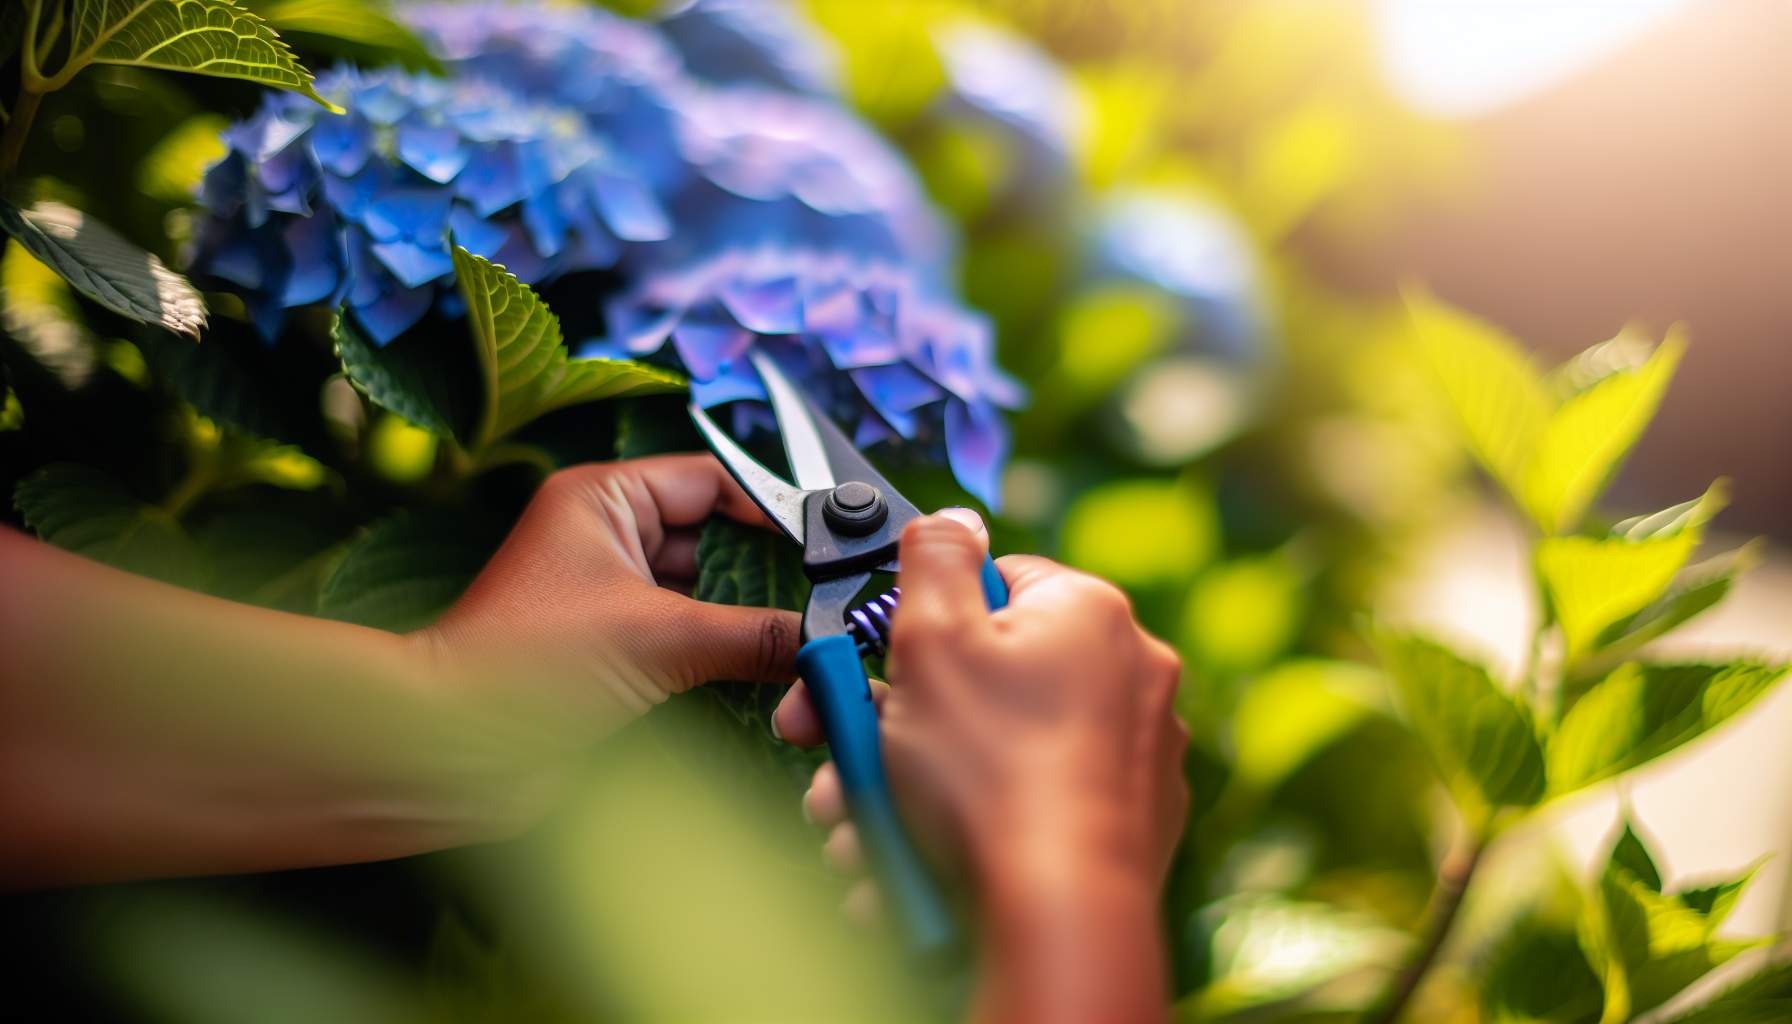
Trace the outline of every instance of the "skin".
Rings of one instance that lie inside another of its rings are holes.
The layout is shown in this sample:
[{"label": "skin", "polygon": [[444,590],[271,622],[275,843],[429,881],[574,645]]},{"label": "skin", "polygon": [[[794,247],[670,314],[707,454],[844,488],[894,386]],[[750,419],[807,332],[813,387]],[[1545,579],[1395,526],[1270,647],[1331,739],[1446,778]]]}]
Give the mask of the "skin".
[{"label": "skin", "polygon": [[[979,987],[972,1012],[976,1020],[1004,1022],[1158,1021],[1164,1018],[1167,978],[1157,916],[1158,898],[1189,801],[1180,766],[1188,733],[1171,708],[1181,666],[1173,651],[1138,627],[1125,595],[1110,584],[1033,556],[1007,556],[997,562],[1010,588],[1010,606],[991,615],[984,607],[978,575],[986,544],[975,516],[960,510],[911,523],[902,539],[902,599],[887,664],[893,687],[878,683],[888,772],[904,813],[942,862],[966,879],[981,923]],[[804,801],[809,816],[829,832],[825,853],[843,871],[863,871],[864,858],[832,766],[822,767]],[[780,733],[795,743],[820,743],[821,728],[805,691],[796,686],[777,711]],[[875,889],[865,881],[848,897],[849,913],[875,915]]]},{"label": "skin", "polygon": [[[197,874],[239,873],[374,860],[511,837],[554,807],[589,747],[672,694],[717,678],[788,682],[799,636],[795,613],[699,603],[684,595],[695,576],[696,528],[714,513],[765,525],[757,509],[710,456],[672,456],[565,469],[546,480],[505,542],[461,599],[434,625],[409,636],[240,605],[129,575],[0,528],[0,835],[0,887],[25,888]],[[895,691],[881,684],[887,763],[904,812],[941,862],[967,882],[981,923],[981,975],[974,1016],[985,1021],[1151,1021],[1163,1018],[1164,973],[1156,901],[1187,803],[1177,767],[1187,737],[1169,708],[1179,670],[1174,654],[1139,629],[1121,592],[1038,557],[1002,558],[1012,604],[993,616],[984,609],[978,576],[985,545],[975,516],[959,511],[914,522],[902,537],[903,597],[888,664]],[[824,768],[805,801],[811,816],[830,827],[829,856],[847,868],[862,862],[834,775]],[[781,705],[776,723],[792,742],[821,742],[813,708],[798,686]],[[874,891],[862,885],[853,901],[864,911]]]}]

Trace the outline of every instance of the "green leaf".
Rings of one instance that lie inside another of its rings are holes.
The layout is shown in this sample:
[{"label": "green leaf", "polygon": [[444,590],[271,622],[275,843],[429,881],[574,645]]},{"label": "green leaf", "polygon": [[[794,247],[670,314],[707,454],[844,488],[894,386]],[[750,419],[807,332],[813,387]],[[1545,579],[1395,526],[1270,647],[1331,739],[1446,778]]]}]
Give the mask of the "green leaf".
[{"label": "green leaf", "polygon": [[219,115],[207,112],[190,117],[164,135],[143,158],[138,167],[137,182],[139,190],[148,196],[172,204],[185,205],[192,202],[206,169],[226,155],[228,149],[223,135],[231,122]]},{"label": "green leaf", "polygon": [[1491,476],[1513,495],[1521,494],[1527,468],[1551,418],[1552,401],[1527,353],[1502,330],[1420,294],[1408,295],[1406,302],[1421,362],[1430,368],[1447,403],[1454,414],[1470,450]]},{"label": "green leaf", "polygon": [[1521,487],[1515,492],[1538,526],[1548,533],[1559,533],[1575,528],[1650,422],[1687,346],[1682,332],[1675,329],[1642,367],[1610,374],[1586,390],[1569,398],[1554,411],[1536,442],[1536,452],[1525,466]]},{"label": "green leaf", "polygon": [[60,548],[127,571],[187,586],[203,584],[205,575],[199,553],[178,523],[154,506],[142,501],[123,483],[98,469],[67,463],[47,465],[19,483],[13,496],[14,504],[25,524],[44,540]]},{"label": "green leaf", "polygon": [[439,338],[400,337],[382,348],[369,343],[352,325],[340,310],[332,323],[332,338],[347,378],[373,402],[437,436],[465,440],[469,435],[475,397],[455,372],[455,358],[439,351]]},{"label": "green leaf", "polygon": [[1595,648],[1598,638],[1617,623],[1639,612],[1664,594],[1701,539],[1697,530],[1691,530],[1638,542],[1620,538],[1546,537],[1536,549],[1537,569],[1555,619],[1561,624],[1565,643],[1564,656],[1570,664]]},{"label": "green leaf", "polygon": [[535,292],[501,267],[456,245],[453,258],[459,288],[467,303],[469,321],[484,384],[484,401],[470,447],[479,452],[531,420],[555,409],[578,403],[618,397],[677,392],[687,386],[679,375],[629,360],[571,359],[563,343],[559,323]]},{"label": "green leaf", "polygon": [[1653,857],[1643,843],[1630,821],[1626,818],[1623,829],[1610,854],[1609,861],[1612,866],[1623,869],[1649,889],[1658,893],[1662,891],[1662,879]]},{"label": "green leaf", "polygon": [[1615,622],[1601,631],[1594,645],[1601,652],[1594,661],[1616,663],[1615,659],[1624,657],[1721,602],[1741,575],[1759,562],[1760,545],[1752,543],[1691,566],[1680,572],[1666,594],[1640,611]]},{"label": "green leaf", "polygon": [[1486,670],[1437,643],[1414,635],[1381,631],[1373,638],[1407,721],[1429,749],[1466,815],[1481,822],[1495,809],[1504,806],[1527,806],[1537,801],[1544,793],[1543,755],[1526,706],[1496,685]]},{"label": "green leaf", "polygon": [[464,591],[502,541],[507,525],[501,518],[463,509],[436,509],[401,512],[374,524],[349,545],[323,585],[319,597],[319,613],[326,617],[399,632],[414,630],[435,621]]},{"label": "green leaf", "polygon": [[45,200],[23,210],[0,199],[0,227],[83,294],[119,314],[144,323],[158,324],[167,329],[197,339],[206,322],[206,311],[200,295],[184,277],[168,269],[159,258],[136,247],[115,232],[71,207]]},{"label": "green leaf", "polygon": [[1698,532],[1729,503],[1729,480],[1721,477],[1710,485],[1702,495],[1655,513],[1633,517],[1617,522],[1609,532],[1611,536],[1634,541],[1666,538],[1689,532]]},{"label": "green leaf", "polygon": [[1259,789],[1268,790],[1360,722],[1374,707],[1365,691],[1375,684],[1373,671],[1355,663],[1307,660],[1285,662],[1251,682],[1243,691],[1231,720],[1234,770],[1238,779]]},{"label": "green leaf", "polygon": [[1219,544],[1219,522],[1213,494],[1207,487],[1186,479],[1144,479],[1112,481],[1086,491],[1072,504],[1064,518],[1061,546],[1066,562],[1129,587],[1182,586],[1215,555]]},{"label": "green leaf", "polygon": [[1582,917],[1581,942],[1589,962],[1602,977],[1605,996],[1602,1024],[1617,1024],[1659,1006],[1714,968],[1759,943],[1713,939],[1706,917],[1674,896],[1657,893],[1622,867],[1607,866]]},{"label": "green leaf", "polygon": [[259,13],[270,24],[282,32],[308,34],[339,43],[348,43],[353,54],[367,52],[387,56],[408,69],[423,71],[440,76],[447,74],[440,62],[408,28],[385,13],[380,4],[364,0],[276,0],[258,6]]},{"label": "green leaf", "polygon": [[1624,664],[1588,691],[1569,711],[1547,748],[1550,793],[1557,795],[1568,793],[1638,766],[1667,753],[1713,729],[1746,708],[1785,675],[1786,665],[1748,662],[1724,664]]},{"label": "green leaf", "polygon": [[259,17],[230,0],[71,0],[71,56],[52,82],[57,88],[90,62],[145,67],[248,80],[300,92],[338,115],[344,111],[315,92],[312,74],[301,66],[275,31]]},{"label": "green leaf", "polygon": [[625,459],[677,452],[699,452],[707,450],[686,409],[686,401],[683,397],[667,395],[621,400],[618,404],[617,431],[615,457]]},{"label": "green leaf", "polygon": [[1682,1016],[1672,1017],[1673,1024],[1761,1024],[1765,1022],[1792,1020],[1792,961],[1784,960],[1776,964],[1769,964],[1746,979],[1735,984],[1703,1005]]},{"label": "green leaf", "polygon": [[1713,933],[1727,919],[1740,900],[1742,894],[1758,872],[1762,862],[1758,862],[1737,878],[1686,889],[1676,894],[1685,905],[1704,916],[1708,933]]},{"label": "green leaf", "polygon": [[1483,1008],[1495,1024],[1533,1024],[1544,1021],[1575,1022],[1591,1019],[1597,1016],[1602,997],[1602,984],[1587,963],[1573,928],[1532,915],[1521,919],[1496,945],[1489,957],[1481,987]]},{"label": "green leaf", "polygon": [[24,424],[24,410],[17,396],[8,386],[0,385],[0,432],[15,431],[22,429]]}]

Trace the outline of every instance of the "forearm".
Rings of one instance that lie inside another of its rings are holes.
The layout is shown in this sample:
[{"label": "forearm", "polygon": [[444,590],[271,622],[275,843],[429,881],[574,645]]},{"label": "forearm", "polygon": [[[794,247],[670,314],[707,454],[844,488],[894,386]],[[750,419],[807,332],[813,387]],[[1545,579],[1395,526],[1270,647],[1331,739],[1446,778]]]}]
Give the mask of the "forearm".
[{"label": "forearm", "polygon": [[0,528],[0,835],[0,886],[48,885],[122,878],[257,870],[399,856],[477,838],[491,830],[499,794],[488,793],[504,740],[496,724],[475,725],[473,713],[433,679],[414,642],[396,634],[234,604],[109,569]]},{"label": "forearm", "polygon": [[980,1024],[1075,1022],[1151,1023],[1164,1019],[1167,982],[1156,889],[1138,874],[1079,855],[1070,844],[1037,845],[1033,850],[1009,851],[1000,867],[989,872],[980,894],[982,926],[979,984],[972,1017]]}]

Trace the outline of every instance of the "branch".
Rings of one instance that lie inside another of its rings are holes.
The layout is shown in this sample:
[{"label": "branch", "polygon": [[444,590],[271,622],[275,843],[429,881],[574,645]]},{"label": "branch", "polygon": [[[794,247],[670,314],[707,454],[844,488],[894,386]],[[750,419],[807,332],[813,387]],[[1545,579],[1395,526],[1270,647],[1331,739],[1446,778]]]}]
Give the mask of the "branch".
[{"label": "branch", "polygon": [[1383,998],[1363,1016],[1364,1024],[1391,1024],[1398,1019],[1436,961],[1452,930],[1465,895],[1488,844],[1484,836],[1476,832],[1467,842],[1451,853],[1440,867],[1423,937],[1411,959],[1398,975]]}]

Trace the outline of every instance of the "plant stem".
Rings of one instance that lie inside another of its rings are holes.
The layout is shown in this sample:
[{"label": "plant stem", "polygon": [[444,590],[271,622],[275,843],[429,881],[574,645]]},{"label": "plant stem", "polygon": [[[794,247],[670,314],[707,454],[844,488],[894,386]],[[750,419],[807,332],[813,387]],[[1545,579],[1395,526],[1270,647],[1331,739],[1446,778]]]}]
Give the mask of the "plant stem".
[{"label": "plant stem", "polygon": [[1484,833],[1476,832],[1446,858],[1440,869],[1420,944],[1378,1004],[1365,1013],[1363,1020],[1368,1024],[1393,1024],[1404,1010],[1435,962],[1452,931],[1465,895],[1488,844]]},{"label": "plant stem", "polygon": [[10,180],[15,172],[23,150],[24,143],[44,94],[27,88],[21,90],[4,132],[0,137],[0,183]]}]

